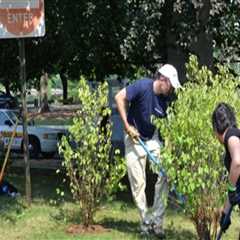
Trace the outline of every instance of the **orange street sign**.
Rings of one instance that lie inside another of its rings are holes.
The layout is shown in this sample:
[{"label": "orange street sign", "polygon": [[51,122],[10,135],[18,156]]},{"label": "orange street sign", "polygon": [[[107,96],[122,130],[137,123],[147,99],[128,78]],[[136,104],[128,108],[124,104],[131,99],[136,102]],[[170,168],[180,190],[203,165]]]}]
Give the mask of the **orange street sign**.
[{"label": "orange street sign", "polygon": [[45,36],[45,27],[44,4],[44,0],[0,0],[0,38],[13,38],[36,37]]}]

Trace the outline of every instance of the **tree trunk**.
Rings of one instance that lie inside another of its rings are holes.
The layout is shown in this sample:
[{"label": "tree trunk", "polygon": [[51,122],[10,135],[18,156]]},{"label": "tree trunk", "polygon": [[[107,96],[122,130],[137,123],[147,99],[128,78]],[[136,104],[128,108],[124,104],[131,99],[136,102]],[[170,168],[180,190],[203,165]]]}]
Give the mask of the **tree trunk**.
[{"label": "tree trunk", "polygon": [[[196,20],[199,24],[198,30],[195,37],[192,41],[189,49],[191,53],[197,55],[199,63],[202,65],[205,65],[211,69],[212,69],[213,65],[213,39],[212,35],[207,28],[210,16],[210,8],[211,10],[210,0],[202,0],[203,4],[201,8],[197,10],[196,16],[197,18]],[[176,14],[171,15],[172,11],[173,11],[172,7],[173,1],[167,1],[165,5],[167,11],[165,11],[165,19],[167,19],[166,43],[167,55],[167,62],[172,64],[178,69],[179,78],[182,83],[186,80],[186,72],[185,63],[188,59],[188,52],[176,46],[177,46],[178,37],[174,31],[170,31],[169,25],[174,26],[174,23],[178,21],[178,15]]]},{"label": "tree trunk", "polygon": [[218,229],[214,229],[214,223],[215,219],[211,218],[213,212],[210,213],[206,206],[207,202],[205,200],[207,199],[202,199],[201,203],[202,203],[196,210],[196,212],[192,219],[195,225],[199,240],[211,240],[211,236],[212,237],[216,235],[216,231],[214,231]]},{"label": "tree trunk", "polygon": [[48,103],[48,73],[44,72],[43,73],[43,74],[40,79],[40,111],[41,113],[50,111]]},{"label": "tree trunk", "polygon": [[66,102],[68,97],[68,85],[67,78],[66,74],[64,70],[63,69],[60,73],[60,77],[62,82],[63,90],[63,102]]},{"label": "tree trunk", "polygon": [[203,3],[202,8],[199,9],[197,13],[197,19],[200,25],[199,28],[199,32],[196,37],[196,39],[192,44],[191,48],[194,53],[198,56],[199,62],[201,65],[205,65],[212,70],[213,66],[213,38],[211,33],[207,30],[210,14],[211,5],[210,0],[203,0]]},{"label": "tree trunk", "polygon": [[164,24],[166,29],[165,50],[164,57],[166,58],[167,62],[175,66],[178,71],[178,76],[180,80],[181,83],[184,83],[186,79],[186,74],[185,63],[188,57],[188,56],[184,50],[179,47],[176,47],[179,45],[177,44],[178,38],[175,31],[171,31],[171,27],[168,26],[174,26],[177,21],[178,23],[179,19],[178,14],[174,14],[173,9],[173,7],[174,1],[166,1],[165,5],[164,20]]},{"label": "tree trunk", "polygon": [[210,233],[210,232],[204,219],[199,219],[199,220],[196,224],[197,231],[199,239],[200,240],[211,240]]}]

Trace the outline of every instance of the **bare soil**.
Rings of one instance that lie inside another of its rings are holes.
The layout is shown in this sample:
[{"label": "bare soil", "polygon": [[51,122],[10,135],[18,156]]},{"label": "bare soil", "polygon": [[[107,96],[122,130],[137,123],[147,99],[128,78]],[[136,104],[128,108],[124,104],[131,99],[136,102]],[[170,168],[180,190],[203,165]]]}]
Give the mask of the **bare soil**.
[{"label": "bare soil", "polygon": [[54,105],[50,107],[50,110],[51,111],[42,113],[40,112],[36,109],[30,112],[29,113],[29,117],[32,118],[40,117],[49,118],[56,118],[63,117],[61,118],[71,117],[75,116],[77,111],[80,109],[80,105],[76,105],[78,104],[74,105],[68,105],[54,106]]},{"label": "bare soil", "polygon": [[106,228],[101,225],[90,225],[87,227],[81,224],[77,225],[73,225],[69,226],[67,230],[65,231],[69,234],[74,235],[91,234],[99,234],[103,233],[111,231],[110,230]]}]

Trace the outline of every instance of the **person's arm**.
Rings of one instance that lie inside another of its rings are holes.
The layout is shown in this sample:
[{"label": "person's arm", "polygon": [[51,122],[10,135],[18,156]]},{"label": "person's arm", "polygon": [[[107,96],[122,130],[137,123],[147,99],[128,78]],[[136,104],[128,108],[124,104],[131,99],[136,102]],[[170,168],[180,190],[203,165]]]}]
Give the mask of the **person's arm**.
[{"label": "person's arm", "polygon": [[232,160],[231,161],[228,184],[228,197],[223,208],[220,220],[220,225],[223,231],[227,230],[231,223],[230,213],[228,217],[226,220],[227,213],[232,210],[230,210],[235,204],[239,204],[240,200],[240,196],[238,192],[237,191],[236,185],[240,175],[240,142],[239,138],[235,136],[231,136],[228,140],[228,147],[230,154]]},{"label": "person's arm", "polygon": [[124,88],[118,92],[115,96],[115,100],[117,107],[119,113],[124,125],[124,127],[126,131],[129,135],[135,137],[133,136],[138,137],[139,135],[138,131],[132,126],[128,123],[127,118],[127,105],[128,103],[126,93],[126,88]]},{"label": "person's arm", "polygon": [[233,136],[229,138],[228,143],[228,148],[232,159],[231,164],[229,176],[229,182],[232,186],[236,186],[238,180],[240,175],[240,141],[238,137],[234,136]]},{"label": "person's arm", "polygon": [[236,188],[238,187],[237,185],[240,174],[240,142],[239,138],[235,136],[231,136],[228,140],[228,147],[231,158],[231,163],[229,175],[228,190],[228,198],[231,205],[232,206],[237,205],[235,204],[240,204],[240,193],[238,189]]},{"label": "person's arm", "polygon": [[120,90],[115,96],[115,100],[117,107],[119,113],[124,125],[125,129],[126,129],[126,131],[129,126],[127,119],[127,106],[128,102],[126,96],[126,88],[124,88]]}]

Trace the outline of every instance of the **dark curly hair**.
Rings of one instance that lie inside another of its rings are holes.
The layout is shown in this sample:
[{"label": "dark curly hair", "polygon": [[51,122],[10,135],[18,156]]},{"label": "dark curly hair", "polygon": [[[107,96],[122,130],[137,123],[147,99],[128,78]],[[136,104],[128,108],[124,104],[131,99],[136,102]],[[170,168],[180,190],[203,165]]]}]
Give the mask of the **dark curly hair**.
[{"label": "dark curly hair", "polygon": [[226,129],[230,127],[237,127],[237,124],[234,109],[229,105],[223,102],[219,103],[213,112],[212,117],[212,124],[214,131],[215,131],[220,134],[223,134]]}]

